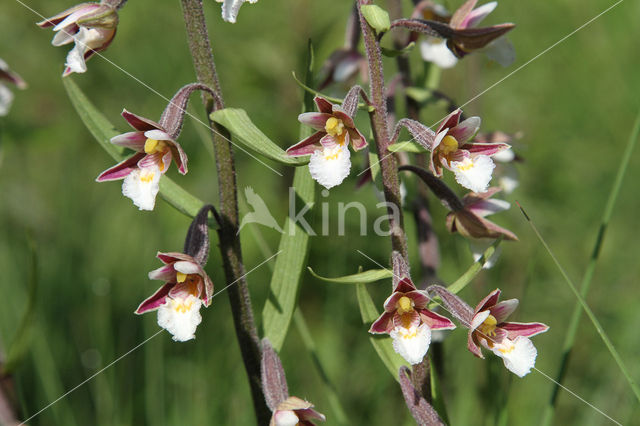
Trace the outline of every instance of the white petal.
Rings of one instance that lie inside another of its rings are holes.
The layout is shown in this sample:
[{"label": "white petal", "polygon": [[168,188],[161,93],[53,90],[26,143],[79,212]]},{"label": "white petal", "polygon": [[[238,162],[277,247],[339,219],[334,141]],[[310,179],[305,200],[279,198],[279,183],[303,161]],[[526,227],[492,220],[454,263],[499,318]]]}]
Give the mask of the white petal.
[{"label": "white petal", "polygon": [[12,103],[14,96],[12,92],[4,85],[0,83],[0,116],[4,116],[8,114],[9,109]]},{"label": "white petal", "polygon": [[153,130],[145,131],[144,136],[149,139],[160,140],[167,140],[172,141],[172,138],[166,133],[160,130],[154,129]]},{"label": "white petal", "polygon": [[502,358],[505,366],[509,370],[520,377],[522,377],[529,373],[534,366],[537,354],[537,350],[529,338],[519,336],[513,341],[505,339],[505,343],[494,346],[493,351],[496,355]]},{"label": "white petal", "polygon": [[359,66],[358,61],[349,58],[348,59],[340,61],[336,66],[333,73],[333,80],[336,82],[342,82],[347,81],[350,77],[354,75],[358,72]]},{"label": "white petal", "polygon": [[198,266],[192,262],[186,261],[179,261],[174,263],[174,269],[179,272],[186,274],[197,274],[200,270]]},{"label": "white petal", "polygon": [[351,163],[350,160],[350,152],[346,146],[335,145],[337,146],[316,151],[310,156],[309,168],[311,177],[327,189],[329,189],[341,183],[349,175]]},{"label": "white petal", "polygon": [[158,325],[171,333],[174,341],[187,341],[195,338],[195,331],[202,319],[199,310],[202,304],[199,298],[189,295],[186,299],[178,298],[174,299],[168,298],[166,303],[158,309]]},{"label": "white petal", "polygon": [[397,326],[389,333],[393,341],[393,349],[399,354],[408,362],[413,365],[421,362],[426,354],[431,340],[431,330],[426,324],[422,324],[418,327],[413,326],[409,329]]},{"label": "white petal", "polygon": [[495,165],[489,156],[482,155],[477,156],[463,159],[463,161],[451,163],[451,169],[454,171],[457,182],[464,187],[478,193],[485,192],[488,188],[492,173]]},{"label": "white petal", "polygon": [[431,38],[424,40],[420,43],[420,50],[423,60],[434,63],[439,67],[444,69],[451,68],[458,62],[458,58],[448,49],[444,40],[436,38]]},{"label": "white petal", "polygon": [[274,414],[274,420],[275,426],[293,426],[298,425],[299,419],[295,413],[291,410],[277,410]]},{"label": "white petal", "polygon": [[131,199],[136,206],[141,210],[153,210],[156,196],[159,190],[159,180],[162,174],[157,166],[149,168],[141,169],[137,169],[130,173],[124,180],[122,188],[123,195]]},{"label": "white petal", "polygon": [[[469,245],[474,261],[478,261],[489,246],[493,244],[496,241],[492,239],[474,239],[469,241]],[[500,255],[501,251],[501,246],[498,247],[490,258],[483,264],[483,269],[488,269],[493,267],[497,261]]]}]

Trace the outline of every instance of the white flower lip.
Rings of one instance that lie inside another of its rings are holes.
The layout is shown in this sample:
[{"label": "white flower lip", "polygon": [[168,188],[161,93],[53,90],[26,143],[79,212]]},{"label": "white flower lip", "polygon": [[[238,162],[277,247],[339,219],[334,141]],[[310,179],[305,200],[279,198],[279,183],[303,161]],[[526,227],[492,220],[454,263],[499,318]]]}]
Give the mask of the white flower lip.
[{"label": "white flower lip", "polygon": [[488,188],[489,183],[492,177],[492,173],[495,166],[491,158],[485,155],[477,155],[470,158],[466,158],[462,161],[451,163],[451,167],[455,174],[456,181],[462,186],[471,190],[477,193],[485,192]]},{"label": "white flower lip", "polygon": [[351,165],[350,158],[350,153],[347,146],[337,145],[333,147],[315,151],[310,157],[309,168],[312,178],[327,189],[329,189],[340,184],[349,174]]},{"label": "white flower lip", "polygon": [[167,297],[167,302],[158,309],[158,325],[165,329],[173,335],[173,340],[184,342],[195,338],[195,330],[202,320],[199,310],[202,304],[199,298],[189,295],[186,299],[179,298],[173,299]]},{"label": "white flower lip", "polygon": [[396,327],[389,333],[393,341],[393,349],[399,354],[408,362],[413,365],[420,363],[423,359],[428,350],[431,340],[431,331],[427,324],[421,324],[419,327],[413,326],[408,329],[401,327]]},{"label": "white flower lip", "polygon": [[492,350],[496,355],[502,358],[506,368],[518,376],[523,377],[529,373],[534,366],[537,355],[537,351],[530,339],[519,335],[515,340],[506,339],[506,344],[496,344]]},{"label": "white flower lip", "polygon": [[143,169],[136,169],[127,175],[123,181],[122,190],[123,195],[131,199],[136,206],[141,210],[153,210],[155,205],[155,201],[159,188],[159,180],[162,174],[157,166]]}]

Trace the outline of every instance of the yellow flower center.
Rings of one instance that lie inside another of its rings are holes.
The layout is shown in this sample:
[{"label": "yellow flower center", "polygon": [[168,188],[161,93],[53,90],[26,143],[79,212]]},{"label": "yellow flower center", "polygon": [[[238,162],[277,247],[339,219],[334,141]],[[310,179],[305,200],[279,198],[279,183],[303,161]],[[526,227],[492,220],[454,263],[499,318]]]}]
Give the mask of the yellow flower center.
[{"label": "yellow flower center", "polygon": [[176,281],[179,283],[181,283],[185,281],[187,277],[187,274],[183,273],[178,271],[177,273],[176,271]]},{"label": "yellow flower center", "polygon": [[191,310],[194,300],[195,299],[187,298],[186,300],[182,301],[177,301],[173,306],[176,312],[183,313],[183,314]]},{"label": "yellow flower center", "polygon": [[412,312],[414,310],[413,307],[414,303],[410,298],[406,296],[402,296],[397,302],[396,307],[398,314],[403,315],[403,314]]},{"label": "yellow flower center", "polygon": [[455,137],[450,135],[446,135],[443,139],[438,147],[443,156],[447,156],[452,153],[458,150],[459,144]]},{"label": "yellow flower center", "polygon": [[495,330],[497,323],[497,321],[495,317],[491,315],[489,315],[484,321],[477,329],[483,336],[490,337],[496,335]]},{"label": "yellow flower center", "polygon": [[155,175],[155,172],[144,169],[143,170],[140,175],[140,181],[144,183],[148,183],[152,181]]},{"label": "yellow flower center", "polygon": [[344,125],[343,121],[334,117],[330,117],[325,124],[325,130],[328,134],[337,138],[344,134]]},{"label": "yellow flower center", "polygon": [[166,142],[158,140],[152,139],[147,139],[144,145],[144,149],[145,153],[149,154],[153,154],[159,152],[166,152],[166,151],[168,147],[166,143]]}]

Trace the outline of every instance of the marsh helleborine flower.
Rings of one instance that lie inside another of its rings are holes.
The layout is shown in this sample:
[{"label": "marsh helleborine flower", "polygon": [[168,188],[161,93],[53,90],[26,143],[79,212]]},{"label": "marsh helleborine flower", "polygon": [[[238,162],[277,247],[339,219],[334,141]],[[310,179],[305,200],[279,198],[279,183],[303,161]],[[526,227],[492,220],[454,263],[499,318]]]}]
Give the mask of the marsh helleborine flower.
[{"label": "marsh helleborine flower", "polygon": [[11,70],[6,62],[0,59],[0,116],[4,116],[8,114],[14,95],[4,83],[5,82],[10,82],[18,88],[24,90],[27,86],[26,82],[16,73]]},{"label": "marsh helleborine flower", "polygon": [[309,137],[288,148],[286,152],[290,156],[302,156],[311,154],[309,168],[312,178],[328,189],[340,184],[349,174],[351,165],[348,145],[351,144],[352,148],[357,151],[365,147],[367,143],[363,135],[355,126],[352,116],[339,105],[334,104],[317,95],[314,99],[319,112],[311,112],[300,114],[297,120],[313,128],[317,131]]},{"label": "marsh helleborine flower", "polygon": [[454,172],[456,180],[462,186],[478,193],[486,191],[490,182],[495,165],[490,157],[503,150],[509,148],[509,145],[502,143],[481,143],[469,142],[479,129],[481,121],[479,117],[472,117],[460,122],[462,111],[457,109],[447,116],[442,122],[437,130],[431,153],[430,169],[434,175],[441,177],[443,167]]},{"label": "marsh helleborine flower", "polygon": [[42,28],[53,27],[55,34],[51,45],[58,46],[75,43],[74,47],[67,56],[63,77],[73,73],[86,73],[86,61],[96,53],[105,50],[110,44],[115,36],[118,20],[118,15],[114,7],[105,4],[95,3],[82,3],[36,24]]},{"label": "marsh helleborine flower", "polygon": [[155,199],[159,189],[159,179],[168,169],[173,159],[176,163],[179,171],[183,175],[187,173],[187,156],[181,147],[160,124],[124,110],[121,114],[136,131],[122,134],[111,139],[111,143],[134,150],[135,154],[127,159],[101,173],[96,180],[99,182],[124,179],[122,191],[125,196],[133,200],[134,204],[141,210],[153,210],[155,203]]},{"label": "marsh helleborine flower", "polygon": [[154,294],[142,302],[136,310],[136,315],[158,310],[158,325],[172,334],[175,341],[186,341],[195,338],[195,331],[202,318],[199,312],[202,305],[206,307],[210,305],[214,289],[213,284],[201,265],[190,255],[175,252],[163,253],[158,252],[157,256],[165,265],[149,273],[149,279],[166,281],[164,285],[157,290]]},{"label": "marsh helleborine flower", "polygon": [[411,364],[417,364],[421,362],[427,352],[431,339],[431,330],[452,329],[456,327],[448,318],[430,311],[427,307],[430,300],[426,292],[417,290],[410,278],[405,276],[400,278],[391,295],[384,303],[384,312],[371,326],[369,332],[376,334],[388,333],[393,340],[393,349]]},{"label": "marsh helleborine flower", "polygon": [[500,290],[496,289],[481,301],[475,309],[468,335],[468,349],[477,357],[484,358],[479,345],[483,346],[502,358],[506,368],[521,378],[529,373],[534,366],[537,354],[537,350],[529,338],[533,336],[547,331],[549,327],[541,323],[526,323],[506,322],[505,319],[518,307],[518,299],[511,299],[499,302]]},{"label": "marsh helleborine flower", "polygon": [[478,0],[469,0],[453,13],[449,25],[454,31],[454,35],[447,40],[447,45],[456,57],[460,58],[474,51],[481,50],[491,59],[504,66],[510,65],[515,59],[515,53],[512,45],[503,35],[513,29],[516,25],[509,23],[499,24],[488,27],[476,28],[479,23],[496,8],[497,2],[493,1],[474,9]]}]

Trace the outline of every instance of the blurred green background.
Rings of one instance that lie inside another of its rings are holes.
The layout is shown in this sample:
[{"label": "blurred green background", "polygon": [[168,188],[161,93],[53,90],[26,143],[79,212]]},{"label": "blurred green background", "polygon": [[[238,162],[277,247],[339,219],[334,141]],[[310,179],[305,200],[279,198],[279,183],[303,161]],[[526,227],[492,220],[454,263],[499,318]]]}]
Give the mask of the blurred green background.
[{"label": "blurred green background", "polygon": [[[155,315],[135,316],[132,310],[160,284],[147,280],[147,272],[159,266],[156,251],[180,251],[190,221],[160,199],[154,212],[140,212],[121,193],[120,183],[94,183],[95,177],[113,162],[86,130],[65,95],[60,76],[68,49],[51,47],[52,32],[36,28],[37,12],[49,17],[74,4],[58,0],[5,0],[0,7],[0,56],[30,84],[26,91],[17,91],[11,114],[0,119],[0,339],[4,351],[20,355],[13,374],[23,418],[30,416],[158,331]],[[482,129],[524,133],[516,148],[526,161],[519,166],[521,186],[507,198],[525,207],[574,281],[579,283],[594,244],[602,212],[640,102],[639,58],[635,18],[640,14],[640,3],[629,1],[619,5],[470,104],[464,112],[483,117]],[[164,332],[32,420],[33,425],[114,425],[251,424],[253,420],[249,390],[234,333],[227,297],[223,294],[205,311],[194,341],[177,344]],[[222,22],[218,3],[204,0],[217,65],[227,106],[244,108],[263,131],[284,148],[297,141],[301,93],[290,72],[303,73],[307,40],[311,37],[316,48],[316,69],[342,41],[351,1],[265,0],[242,8],[237,25]],[[119,114],[123,108],[156,120],[167,103],[118,68],[125,70],[167,97],[194,79],[179,3],[132,0],[121,10],[118,34],[105,55],[116,67],[99,57],[89,61],[87,74],[72,76],[119,130],[129,131]],[[374,353],[359,315],[354,288],[320,282],[305,273],[298,305],[307,319],[321,359],[352,424],[412,424],[397,384]],[[534,339],[539,353],[536,367],[554,377],[561,357],[561,347],[575,299],[519,211],[515,207],[495,219],[521,237],[518,243],[505,243],[498,266],[481,274],[461,295],[472,305],[497,286],[506,298],[522,298],[515,320],[546,322],[551,331]],[[498,424],[497,414],[505,403],[508,425],[537,425],[553,384],[535,370],[523,380],[509,374],[498,359],[477,360],[465,348],[466,333],[458,329],[444,341],[444,392],[452,425]],[[636,378],[640,377],[637,356],[639,252],[637,220],[640,203],[635,183],[640,179],[640,153],[634,154],[607,234],[588,301]],[[486,23],[514,22],[518,26],[509,36],[517,50],[517,61],[507,70],[473,54],[442,75],[441,89],[461,105],[614,3],[597,1],[524,2],[502,1]],[[565,386],[624,424],[639,424],[637,402],[591,324],[583,320]],[[313,238],[309,264],[322,275],[337,276],[378,267],[355,250],[361,250],[382,264],[388,264],[389,242],[384,237],[360,236],[355,213],[345,236],[338,236],[336,220],[331,221],[332,236]],[[211,151],[198,122],[188,118],[180,141],[189,154],[189,175],[181,177],[173,166],[168,174],[203,200],[216,203],[217,191]],[[281,354],[292,394],[312,401],[336,425],[319,375],[293,326]],[[242,152],[236,151],[239,189],[252,186],[281,222],[287,211],[286,195],[293,171],[266,161],[285,175],[281,178]],[[450,283],[472,263],[465,240],[444,230],[445,210],[434,202],[433,214],[442,247],[441,278]],[[277,250],[279,233],[255,224],[243,230],[244,257],[248,271]],[[562,391],[555,424],[601,425],[609,421],[583,402]],[[369,206],[369,227],[378,213],[376,195],[369,186],[354,192],[355,174],[322,200],[335,215],[337,203],[358,200]],[[265,265],[247,276],[258,322],[267,293],[271,270]],[[220,290],[225,284],[215,241],[207,270]],[[408,213],[407,225],[415,281],[420,281],[413,222]],[[19,327],[28,305],[30,284],[36,285],[34,315],[25,329]],[[368,285],[379,307],[389,291],[388,281]],[[424,112],[427,125],[442,117],[444,110],[436,108]],[[393,59],[384,63],[388,80],[396,72]],[[202,106],[194,96],[192,111],[203,118]],[[363,160],[354,155],[355,171]],[[418,51],[411,58],[420,68]],[[448,2],[450,10],[462,2]],[[358,121],[366,128],[365,114]]]}]

